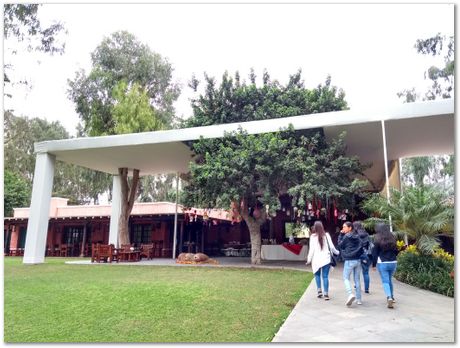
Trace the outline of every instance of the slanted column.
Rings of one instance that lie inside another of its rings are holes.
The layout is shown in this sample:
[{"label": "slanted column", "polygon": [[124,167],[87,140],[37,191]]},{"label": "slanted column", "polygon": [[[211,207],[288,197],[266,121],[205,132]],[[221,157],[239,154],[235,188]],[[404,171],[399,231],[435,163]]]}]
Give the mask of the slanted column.
[{"label": "slanted column", "polygon": [[112,199],[112,206],[110,222],[109,239],[109,244],[113,244],[118,248],[118,229],[119,221],[121,210],[121,179],[119,175],[113,175]]},{"label": "slanted column", "polygon": [[38,153],[36,159],[35,171],[34,175],[31,204],[30,207],[30,214],[28,222],[25,248],[23,262],[25,264],[35,264],[44,262],[49,218],[50,205],[54,174],[55,156],[45,153]]}]

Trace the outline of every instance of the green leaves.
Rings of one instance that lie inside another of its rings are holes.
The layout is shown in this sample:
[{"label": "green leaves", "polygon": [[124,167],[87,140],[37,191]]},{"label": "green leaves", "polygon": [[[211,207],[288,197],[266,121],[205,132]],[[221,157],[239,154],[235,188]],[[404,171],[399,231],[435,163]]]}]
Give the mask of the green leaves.
[{"label": "green leaves", "polygon": [[4,217],[13,216],[13,208],[22,207],[28,206],[30,202],[31,189],[26,180],[18,174],[6,169],[4,172]]},{"label": "green leaves", "polygon": [[116,102],[113,108],[112,113],[115,126],[113,127],[116,134],[134,133],[158,130],[163,128],[162,123],[149,104],[149,99],[146,90],[142,88],[139,84],[135,83],[129,89],[127,82],[123,80],[113,89],[112,95]]},{"label": "green leaves", "polygon": [[362,167],[357,158],[346,158],[343,137],[329,145],[319,133],[315,133],[311,136],[296,135],[292,127],[278,132],[255,135],[249,135],[243,130],[227,134],[223,139],[200,139],[193,147],[198,159],[190,164],[191,180],[186,188],[187,203],[194,206],[229,208],[231,202],[245,200],[250,207],[269,205],[271,213],[280,207],[279,197],[287,193],[292,197],[294,206],[303,204],[315,195],[322,198],[340,197],[353,194],[363,188],[366,183],[361,180],[353,179],[354,175],[360,173]]},{"label": "green leaves", "polygon": [[[160,55],[151,51],[149,47],[138,41],[134,35],[124,31],[119,31],[104,39],[91,55],[93,67],[88,75],[83,70],[77,72],[74,79],[69,82],[68,96],[75,103],[77,112],[82,120],[85,133],[92,136],[99,135],[126,133],[130,130],[149,129],[158,129],[160,124],[169,128],[173,126],[174,116],[174,109],[173,104],[178,98],[180,91],[179,87],[172,79],[172,73],[173,69],[170,63]],[[130,116],[125,117],[125,110]]]},{"label": "green leaves", "polygon": [[[346,109],[346,105],[344,92],[331,85],[331,79],[328,75],[324,86],[320,85],[315,89],[309,90],[304,87],[300,70],[295,74],[290,76],[288,84],[284,87],[276,80],[271,80],[268,72],[264,70],[263,81],[263,86],[258,87],[255,82],[256,77],[252,69],[249,78],[251,83],[241,82],[238,71],[233,79],[226,71],[222,77],[222,81],[218,87],[215,79],[205,74],[205,93],[192,100],[193,116],[185,121],[185,126],[189,127],[267,119]],[[199,83],[195,76],[188,84],[195,92]]]},{"label": "green leaves", "polygon": [[432,253],[435,248],[439,243],[437,236],[441,234],[453,235],[454,208],[445,199],[445,193],[435,188],[427,186],[420,187],[410,187],[405,189],[403,194],[395,189],[391,190],[391,198],[389,204],[386,198],[376,193],[363,203],[363,207],[368,213],[372,214],[376,213],[383,219],[388,220],[389,215],[391,215],[392,223],[396,230],[406,233],[410,238],[414,239],[419,250],[425,253]]}]

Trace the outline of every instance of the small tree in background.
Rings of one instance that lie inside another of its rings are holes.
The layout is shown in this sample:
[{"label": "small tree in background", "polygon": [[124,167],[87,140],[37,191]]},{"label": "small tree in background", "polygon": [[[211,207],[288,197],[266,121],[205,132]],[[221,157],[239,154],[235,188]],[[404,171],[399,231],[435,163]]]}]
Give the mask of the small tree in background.
[{"label": "small tree in background", "polygon": [[29,205],[30,201],[31,189],[27,181],[20,175],[10,170],[5,169],[4,174],[4,217],[11,216],[13,215],[13,208],[21,207],[25,207]]},{"label": "small tree in background", "polygon": [[391,192],[390,203],[386,198],[379,194],[374,194],[363,203],[363,208],[371,215],[377,214],[379,217],[371,217],[365,221],[367,226],[372,226],[378,222],[384,222],[389,223],[388,215],[391,216],[392,223],[396,232],[407,234],[414,241],[419,251],[425,254],[432,254],[434,250],[438,247],[440,243],[437,237],[442,234],[451,236],[454,232],[454,207],[452,203],[444,192],[433,187],[425,186],[420,187],[410,187],[405,189],[403,194],[399,191],[393,188]]}]

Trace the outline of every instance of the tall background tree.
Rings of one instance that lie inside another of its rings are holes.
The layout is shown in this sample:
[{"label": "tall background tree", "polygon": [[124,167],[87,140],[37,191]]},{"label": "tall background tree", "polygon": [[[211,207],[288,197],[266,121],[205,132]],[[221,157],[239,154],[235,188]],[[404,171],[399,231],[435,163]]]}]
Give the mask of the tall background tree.
[{"label": "tall background tree", "polygon": [[[4,113],[4,151],[5,169],[22,178],[27,187],[28,196],[26,201],[21,200],[21,206],[27,206],[30,202],[30,195],[33,181],[35,165],[34,143],[47,140],[57,140],[70,138],[65,128],[58,122],[51,122],[38,118],[17,117],[8,111]],[[57,161],[56,164],[52,195],[68,198],[71,204],[86,204],[92,202],[97,204],[101,194],[109,189],[111,182],[110,178],[106,174]],[[5,189],[9,184],[5,181]]]},{"label": "tall background tree", "polygon": [[[38,16],[39,4],[4,4],[4,40],[15,40],[17,45],[26,49],[21,49],[21,53],[28,51],[42,52],[48,54],[63,54],[65,50],[65,43],[60,40],[60,34],[66,33],[64,26],[61,22],[56,22],[46,27],[43,26]],[[5,87],[10,84],[29,84],[26,78],[17,81],[11,78],[10,73],[14,68],[14,57],[18,52],[18,46],[13,46],[6,49],[4,56],[4,79]],[[5,96],[11,96],[11,92],[6,92],[5,88]]]},{"label": "tall background tree", "polygon": [[[424,94],[422,100],[430,100],[451,98],[454,94],[455,84],[455,42],[453,36],[442,35],[439,33],[434,36],[424,39],[418,39],[414,46],[418,53],[425,55],[438,56],[443,57],[441,66],[431,66],[425,72],[425,79],[431,80],[431,86]],[[447,155],[445,156],[428,156],[408,158],[403,159],[402,164],[402,173],[403,183],[410,185],[423,186],[425,183],[438,185],[444,182],[444,186],[453,187],[454,164],[454,155]],[[397,93],[398,97],[402,98],[405,103],[414,102],[420,99],[420,92],[417,92],[415,88],[410,88]]]},{"label": "tall background tree", "polygon": [[122,82],[126,83],[130,91],[134,91],[132,84],[136,83],[139,91],[142,90],[148,98],[149,105],[155,112],[155,117],[159,119],[165,128],[171,128],[175,120],[173,103],[177,100],[180,92],[179,86],[173,80],[173,68],[166,58],[150,50],[148,46],[142,43],[133,35],[125,31],[118,31],[105,38],[91,54],[92,68],[88,74],[83,70],[77,71],[73,80],[69,80],[68,96],[75,104],[76,110],[81,120],[84,133],[89,136],[117,134],[116,123],[114,116],[114,108],[117,103],[114,91]]},{"label": "tall background tree", "polygon": [[13,216],[13,208],[28,206],[30,200],[31,188],[27,181],[19,174],[12,171],[8,169],[4,169],[4,217]]},{"label": "tall background tree", "polygon": [[[93,136],[145,132],[172,128],[176,122],[173,104],[178,98],[180,91],[178,84],[174,82],[172,76],[173,68],[166,58],[150,50],[148,46],[142,43],[133,35],[125,31],[118,31],[105,38],[91,54],[92,68],[88,74],[83,70],[77,72],[75,78],[69,81],[68,97],[75,103],[76,109],[81,121],[81,127],[83,135]],[[140,182],[143,201],[148,201],[154,193],[149,193],[148,188],[156,181],[156,177],[146,176],[139,179],[140,173],[133,167],[133,177],[130,181],[128,168],[120,168],[119,172],[122,183],[122,212],[120,216],[119,233],[119,243],[124,244],[129,244],[128,224],[129,216],[135,201],[138,197],[138,183]]]},{"label": "tall background tree", "polygon": [[[286,131],[256,135],[249,135],[242,131],[229,134],[223,139],[202,139],[193,145],[196,158],[192,163],[188,184],[185,188],[186,204],[195,206],[229,208],[246,223],[250,232],[252,253],[251,263],[260,263],[261,236],[260,229],[268,214],[273,214],[280,206],[281,195],[289,195],[294,207],[304,207],[306,202],[315,198],[326,206],[335,200],[344,199],[362,189],[364,183],[354,178],[362,172],[363,167],[356,158],[346,158],[343,137],[331,143],[327,142],[321,129],[310,130],[302,135],[290,129]],[[266,70],[263,76],[263,86],[257,87],[254,71],[249,76],[250,84],[240,80],[238,72],[232,79],[226,72],[219,87],[214,79],[205,75],[206,84],[203,94],[192,100],[193,116],[184,122],[186,126],[198,126],[234,122],[240,122],[346,109],[343,91],[331,85],[330,76],[325,84],[311,90],[305,89],[300,70],[289,78],[289,82],[284,86],[277,81],[272,81]],[[197,92],[199,81],[194,77],[189,85]]]}]

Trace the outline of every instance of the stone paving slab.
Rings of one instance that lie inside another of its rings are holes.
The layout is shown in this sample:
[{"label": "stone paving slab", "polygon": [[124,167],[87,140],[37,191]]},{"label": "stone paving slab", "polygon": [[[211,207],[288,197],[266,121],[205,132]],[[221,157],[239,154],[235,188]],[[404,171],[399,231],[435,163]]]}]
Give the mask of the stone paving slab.
[{"label": "stone paving slab", "polygon": [[330,287],[329,294],[332,300],[328,301],[316,298],[316,284],[313,280],[274,338],[273,342],[389,342],[397,343],[408,342],[455,342],[454,305],[454,299],[414,287],[394,280],[394,285],[396,302],[394,309],[388,309],[378,271],[370,271],[370,294],[362,294],[363,306],[353,303],[350,308],[345,305],[347,297],[342,278],[342,264],[330,271]]}]

